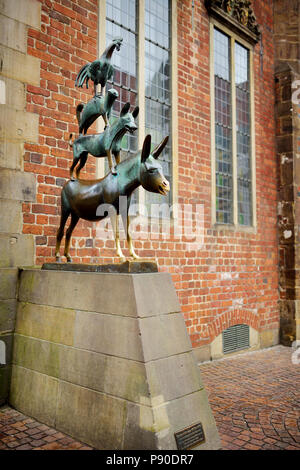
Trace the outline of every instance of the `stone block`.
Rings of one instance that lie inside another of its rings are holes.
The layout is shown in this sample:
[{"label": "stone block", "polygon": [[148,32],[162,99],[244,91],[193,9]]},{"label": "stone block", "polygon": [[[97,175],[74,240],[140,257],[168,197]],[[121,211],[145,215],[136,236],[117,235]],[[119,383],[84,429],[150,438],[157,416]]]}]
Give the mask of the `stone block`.
[{"label": "stone block", "polygon": [[14,331],[17,305],[17,301],[16,299],[12,299],[10,300],[0,300],[0,333],[3,332],[10,331]]},{"label": "stone block", "polygon": [[163,432],[168,432],[168,423],[163,424],[165,420],[160,419],[160,423],[155,423],[152,409],[147,406],[139,406],[134,403],[127,402],[127,407],[126,420],[124,426],[124,441],[123,445],[126,450],[146,450],[157,449],[157,435],[156,428],[163,428]]},{"label": "stone block", "polygon": [[193,349],[193,353],[195,357],[196,362],[199,363],[205,362],[211,360],[211,356],[210,345],[207,345],[203,346],[196,348]]},{"label": "stone block", "polygon": [[137,319],[113,315],[102,314],[98,314],[87,312],[77,311],[75,326],[74,343],[74,347],[87,350],[111,355],[139,361],[143,361],[143,352],[141,342],[135,340],[139,335],[139,325]]},{"label": "stone block", "polygon": [[129,361],[116,357],[68,347],[63,345],[16,334],[14,344],[13,360],[15,364],[24,368],[35,370],[43,374],[58,378],[67,382],[124,399],[145,404],[149,394],[146,378],[146,372],[144,367],[141,363],[133,361]]},{"label": "stone block", "polygon": [[[22,281],[20,286],[19,297],[21,301],[30,302],[67,308],[73,308],[93,312],[122,314],[124,316],[134,316],[136,312],[134,298],[127,295],[132,286],[132,280],[128,274],[118,275],[118,286],[115,285],[116,279],[116,274],[88,273],[47,271],[39,270],[25,270],[21,273]],[[118,295],[107,295],[113,285],[118,291]]]},{"label": "stone block", "polygon": [[128,403],[128,408],[125,426],[124,437],[124,448],[131,449],[176,449],[175,433],[188,427],[192,424],[201,423],[203,427],[205,436],[205,440],[192,450],[212,450],[221,448],[219,438],[215,431],[215,423],[209,407],[206,392],[201,390],[172,401],[163,403],[159,406],[152,408],[144,406],[138,406],[132,403]]},{"label": "stone block", "polygon": [[296,320],[296,340],[300,341],[300,321],[298,320]]},{"label": "stone block", "polygon": [[148,362],[146,365],[147,376],[149,383],[149,387],[152,405],[156,406],[167,401],[171,401],[203,388],[199,370],[195,363],[195,359],[191,350],[189,352],[172,356],[166,358]]},{"label": "stone block", "polygon": [[[294,174],[294,178],[293,182],[298,186],[300,183],[300,178],[299,174],[300,168],[300,158],[299,153],[296,153],[295,163],[294,167],[295,166]],[[296,220],[299,221],[299,219]],[[297,202],[298,204],[298,201]]]},{"label": "stone block", "polygon": [[0,105],[0,140],[11,140],[18,141],[18,140],[31,142],[38,143],[38,130],[39,118],[38,114],[12,109],[4,105]]},{"label": "stone block", "polygon": [[146,362],[171,356],[171,355],[184,353],[191,349],[190,340],[185,325],[183,317],[181,313],[173,313],[175,314],[163,315],[158,315],[140,320],[139,325],[143,350],[144,361]]},{"label": "stone block", "polygon": [[25,88],[25,84],[19,81],[4,77],[2,75],[0,81],[4,90],[4,95],[1,104],[20,111],[24,111],[26,106]]},{"label": "stone block", "polygon": [[213,341],[212,341],[210,346],[211,350],[211,359],[215,360],[218,359],[222,358],[224,356],[223,349],[223,336],[221,332]]},{"label": "stone block", "polygon": [[288,152],[292,152],[293,150],[293,137],[292,135],[288,135],[286,136],[277,136],[277,151],[280,153]]},{"label": "stone block", "polygon": [[280,165],[280,183],[283,185],[288,185],[293,183],[293,178],[294,162],[291,160],[287,161],[283,161],[285,162]]},{"label": "stone block", "polygon": [[260,347],[263,348],[267,348],[279,344],[279,333],[278,329],[271,329],[269,330],[264,330],[260,332]]},{"label": "stone block", "polygon": [[0,168],[0,182],[1,198],[22,201],[34,202],[36,194],[36,180],[34,175],[29,173],[3,168]]},{"label": "stone block", "polygon": [[25,24],[9,18],[0,15],[0,44],[5,46],[16,50],[20,52],[26,53],[27,49],[27,29]]},{"label": "stone block", "polygon": [[60,382],[57,407],[56,424],[56,428],[88,444],[103,450],[116,449],[121,449],[123,445],[123,428],[122,424],[126,417],[127,402],[115,398],[110,396],[65,382]]},{"label": "stone block", "polygon": [[[159,312],[162,314],[167,313],[180,312],[180,306],[172,280],[171,275],[167,273],[160,273],[159,275],[154,276],[150,274],[140,275],[138,274],[133,277],[135,296],[136,305],[140,317],[149,317],[155,315]],[[148,296],[149,292],[151,292],[151,296]]]},{"label": "stone block", "polygon": [[[138,308],[140,317],[153,315],[153,307],[151,303],[157,307],[162,314],[181,310],[177,299],[175,300],[176,293],[174,289],[168,293],[167,289],[170,285],[171,276],[167,273],[137,274],[122,274],[63,272],[41,270],[37,271],[25,270],[22,273],[22,280],[20,292],[20,300],[43,304],[101,313],[136,317]],[[157,291],[152,293],[151,298],[145,297],[142,302],[142,292],[148,291],[153,287]],[[113,284],[118,295],[107,295]],[[158,295],[162,295],[162,300],[158,300]],[[128,296],[129,290],[134,295]],[[156,276],[157,280],[149,280]],[[78,279],[80,279],[80,289],[78,285]],[[56,287],[64,285],[63,289]]]},{"label": "stone block", "polygon": [[19,302],[18,307],[18,311],[15,330],[19,334],[57,343],[64,345],[73,345],[75,318],[76,312],[71,309],[64,309],[55,307]]},{"label": "stone block", "polygon": [[[220,449],[220,443],[218,434],[216,433],[215,422],[211,412],[207,396],[206,391],[203,389],[196,392],[166,403],[166,410],[169,422],[172,430],[169,434],[169,439],[172,438],[172,434],[184,429],[192,424],[201,422],[204,432],[205,440],[192,450],[215,450]],[[176,446],[171,446],[169,447],[162,446],[161,448],[176,448]],[[162,440],[162,444],[164,444],[163,439]]]},{"label": "stone block", "polygon": [[58,380],[52,377],[27,369],[14,365],[12,369],[11,387],[9,400],[11,405],[28,416],[32,416],[39,421],[53,427],[56,425],[55,421],[58,387]]},{"label": "stone block", "polygon": [[13,363],[24,368],[36,371],[45,375],[57,378],[59,377],[59,366],[60,360],[59,353],[60,345],[53,343],[38,340],[28,337],[15,334],[13,353]]},{"label": "stone block", "polygon": [[8,235],[4,235],[0,233],[0,268],[7,267],[24,266],[22,265],[28,266],[33,265],[34,261],[34,240],[32,235],[18,234]]},{"label": "stone block", "polygon": [[[188,351],[190,348],[189,341],[186,330],[184,326],[184,321],[181,313],[155,317],[146,318],[138,320],[126,317],[111,315],[98,314],[78,311],[76,318],[75,328],[74,347],[80,348],[113,355],[139,361],[143,360],[148,361]],[[143,338],[141,342],[135,340],[140,334]]]},{"label": "stone block", "polygon": [[41,17],[41,5],[38,1],[34,0],[0,0],[0,10],[2,14],[8,17],[16,20],[37,29],[40,29]]},{"label": "stone block", "polygon": [[2,65],[1,73],[3,76],[17,80],[21,82],[31,84],[36,86],[40,86],[40,59],[31,56],[12,49],[7,48],[4,46],[0,46],[0,62]]},{"label": "stone block", "polygon": [[162,403],[198,390],[203,387],[198,369],[195,365],[194,358],[191,352],[156,361],[151,361],[144,367],[140,362],[128,361],[124,359],[69,347],[16,334],[15,336],[13,360],[16,365],[58,378],[64,381],[68,382],[144,405],[150,406],[150,404],[157,405]]},{"label": "stone block", "polygon": [[0,300],[12,299],[16,299],[17,288],[18,274],[18,270],[16,267],[15,269],[11,268],[3,268],[1,269],[0,270]]},{"label": "stone block", "polygon": [[295,318],[298,320],[300,320],[300,300],[296,300],[295,302],[294,300],[295,308]]},{"label": "stone block", "polygon": [[22,202],[5,199],[0,199],[0,212],[1,216],[0,221],[0,232],[9,233],[21,233],[22,231],[23,218],[22,209]]},{"label": "stone block", "polygon": [[139,362],[93,352],[66,347],[60,347],[60,365],[59,376],[61,380],[112,396],[138,403],[145,403],[149,398],[149,389],[147,383],[146,371],[144,365]]},{"label": "stone block", "polygon": [[23,170],[24,142],[18,142],[17,143],[5,141],[0,141],[0,167],[18,170]]}]

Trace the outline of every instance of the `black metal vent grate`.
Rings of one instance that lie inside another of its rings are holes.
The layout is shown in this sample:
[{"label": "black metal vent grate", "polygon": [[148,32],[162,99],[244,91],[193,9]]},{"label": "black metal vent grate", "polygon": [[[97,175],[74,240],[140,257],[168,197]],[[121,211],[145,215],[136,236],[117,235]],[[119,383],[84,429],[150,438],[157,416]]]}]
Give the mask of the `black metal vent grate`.
[{"label": "black metal vent grate", "polygon": [[223,353],[225,354],[240,350],[245,349],[250,347],[249,336],[249,326],[244,324],[238,324],[240,325],[235,325],[223,331]]}]

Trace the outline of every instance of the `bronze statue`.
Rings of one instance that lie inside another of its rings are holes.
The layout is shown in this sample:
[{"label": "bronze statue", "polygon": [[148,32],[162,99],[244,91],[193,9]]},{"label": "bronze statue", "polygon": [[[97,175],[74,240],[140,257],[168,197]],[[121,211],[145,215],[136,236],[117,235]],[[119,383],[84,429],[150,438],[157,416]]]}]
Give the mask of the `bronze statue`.
[{"label": "bronze statue", "polygon": [[111,63],[111,58],[113,51],[114,53],[115,47],[119,52],[123,39],[121,38],[114,38],[111,44],[107,47],[103,53],[100,58],[91,63],[84,65],[80,70],[76,78],[75,85],[82,88],[85,82],[88,89],[88,82],[90,78],[94,83],[94,94],[96,94],[96,87],[99,83],[101,86],[101,95],[107,81],[112,78],[114,69]]},{"label": "bronze statue", "polygon": [[134,120],[137,116],[139,112],[139,107],[135,108],[132,113],[129,112],[130,104],[128,101],[122,108],[119,119],[114,122],[112,126],[106,128],[103,133],[90,135],[81,135],[73,142],[73,162],[70,168],[70,177],[72,180],[74,169],[80,160],[78,168],[76,170],[76,176],[79,177],[80,171],[84,166],[87,159],[88,153],[96,157],[108,157],[109,166],[112,174],[115,175],[117,174],[112,158],[113,153],[117,165],[120,161],[121,140],[127,131],[133,133],[137,128]]},{"label": "bronze statue", "polygon": [[127,236],[127,240],[131,257],[138,258],[134,250],[131,237],[128,228],[129,222],[128,213],[130,205],[131,195],[136,188],[141,185],[148,191],[161,194],[166,195],[169,190],[169,183],[164,176],[162,171],[162,167],[157,159],[166,145],[168,140],[168,135],[150,154],[151,146],[151,136],[147,135],[144,141],[142,152],[139,153],[121,162],[117,167],[118,174],[116,178],[110,171],[104,178],[92,181],[75,179],[67,181],[62,189],[61,200],[61,216],[60,225],[57,234],[56,249],[55,254],[57,263],[62,260],[59,253],[61,241],[64,234],[64,228],[69,215],[71,215],[71,220],[70,225],[66,232],[64,255],[70,263],[72,260],[69,254],[70,241],[72,233],[80,218],[90,221],[98,221],[104,219],[108,215],[107,211],[104,215],[97,215],[97,210],[101,204],[110,204],[116,209],[116,215],[114,223],[114,228],[117,254],[122,260],[124,258],[120,245],[119,232],[118,213],[120,215],[119,196],[127,196],[127,209],[126,214],[120,213],[123,219],[123,223]]},{"label": "bronze statue", "polygon": [[101,95],[97,94],[85,105],[82,103],[78,104],[76,110],[76,114],[79,126],[79,134],[86,134],[88,129],[98,117],[102,116],[105,124],[105,129],[109,125],[108,120],[110,117],[111,110],[113,105],[115,101],[118,97],[118,92],[114,89],[110,89],[104,97]]}]

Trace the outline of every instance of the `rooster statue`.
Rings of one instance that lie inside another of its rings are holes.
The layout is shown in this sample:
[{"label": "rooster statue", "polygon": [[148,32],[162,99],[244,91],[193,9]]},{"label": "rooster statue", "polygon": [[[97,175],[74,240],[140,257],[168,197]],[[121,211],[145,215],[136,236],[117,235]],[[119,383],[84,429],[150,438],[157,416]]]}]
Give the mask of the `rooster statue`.
[{"label": "rooster statue", "polygon": [[85,82],[88,89],[88,82],[90,78],[94,83],[94,92],[96,96],[96,87],[99,83],[101,86],[101,95],[107,81],[112,77],[114,69],[110,62],[112,54],[116,48],[119,52],[123,39],[121,38],[114,38],[110,44],[103,53],[100,58],[91,63],[84,65],[80,70],[76,78],[75,85],[82,88]]}]

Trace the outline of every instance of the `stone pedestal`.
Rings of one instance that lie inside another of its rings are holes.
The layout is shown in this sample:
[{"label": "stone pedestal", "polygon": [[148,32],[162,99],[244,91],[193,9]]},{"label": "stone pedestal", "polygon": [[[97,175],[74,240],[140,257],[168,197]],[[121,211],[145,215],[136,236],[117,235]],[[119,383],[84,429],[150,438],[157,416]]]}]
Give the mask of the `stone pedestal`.
[{"label": "stone pedestal", "polygon": [[195,424],[201,425],[204,435],[198,434],[188,442],[196,444],[194,449],[218,449],[220,445],[217,430],[195,360],[170,274],[157,272],[134,274],[60,271],[35,269],[21,271],[14,346],[10,402],[15,408],[88,444],[100,449],[178,449],[175,435],[180,436],[179,445],[186,446],[189,439],[188,429],[182,435],[176,434]]}]

